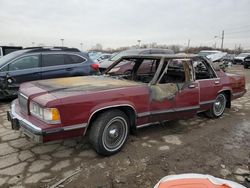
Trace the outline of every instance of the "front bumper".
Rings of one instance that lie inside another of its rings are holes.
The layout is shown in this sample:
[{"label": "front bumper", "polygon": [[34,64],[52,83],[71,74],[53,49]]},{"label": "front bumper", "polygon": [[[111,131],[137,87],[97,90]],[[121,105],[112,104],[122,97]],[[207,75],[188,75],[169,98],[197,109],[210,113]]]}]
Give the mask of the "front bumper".
[{"label": "front bumper", "polygon": [[24,134],[29,137],[33,140],[40,143],[41,142],[43,142],[43,133],[42,129],[34,125],[20,116],[20,115],[15,112],[16,106],[15,100],[11,105],[11,111],[8,111],[7,114],[7,120],[11,122],[11,126],[13,130],[19,130]]},{"label": "front bumper", "polygon": [[10,121],[11,122],[11,126],[13,130],[20,130],[23,134],[27,136],[36,142],[41,143],[56,140],[67,138],[82,136],[83,136],[84,130],[87,125],[86,123],[61,127],[52,127],[48,129],[43,129],[37,126],[26,119],[19,113],[18,114],[17,105],[17,100],[16,100],[12,102],[11,106],[11,110],[7,112],[7,117],[9,122]]}]

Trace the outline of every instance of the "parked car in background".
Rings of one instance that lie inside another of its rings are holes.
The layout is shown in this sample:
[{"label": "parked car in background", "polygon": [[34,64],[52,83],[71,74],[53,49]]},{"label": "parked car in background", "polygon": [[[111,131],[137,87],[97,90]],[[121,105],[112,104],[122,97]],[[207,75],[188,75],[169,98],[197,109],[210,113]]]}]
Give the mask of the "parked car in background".
[{"label": "parked car in background", "polygon": [[221,67],[221,69],[225,70],[225,67],[227,67],[233,63],[229,60],[228,60],[230,56],[229,57],[227,52],[224,52],[216,50],[203,50],[199,52],[198,55],[200,55],[200,56],[208,58],[210,61],[216,64]]},{"label": "parked car in background", "polygon": [[223,59],[224,61],[233,63],[234,59],[236,55],[234,54],[226,54],[226,55]]},{"label": "parked car in background", "polygon": [[225,59],[223,58],[228,54],[225,52],[220,52],[212,54],[206,56],[207,58],[213,62],[221,62]]},{"label": "parked car in background", "polygon": [[214,50],[201,50],[198,54],[199,56],[206,57],[210,55],[218,53],[222,53],[222,51]]},{"label": "parked car in background", "polygon": [[245,58],[250,55],[250,53],[242,53],[240,54],[234,58],[233,64],[239,64],[243,65],[244,61]]},{"label": "parked car in background", "polygon": [[95,60],[103,53],[99,52],[91,51],[92,52],[88,52],[89,57],[94,61]]},{"label": "parked car in background", "polygon": [[15,51],[23,49],[23,47],[19,46],[0,46],[0,58],[3,56]]},{"label": "parked car in background", "polygon": [[48,48],[39,47],[33,48],[25,49],[13,52],[1,58],[0,59],[0,99],[5,98],[16,96],[18,90],[21,83],[29,81],[45,79],[62,77],[81,76],[87,75],[94,74],[98,72],[98,66],[88,57],[87,53],[80,52],[78,49],[72,48]]},{"label": "parked car in background", "polygon": [[[226,107],[230,109],[231,101],[244,95],[246,91],[245,86],[245,77],[241,75],[227,74],[219,70],[215,70],[211,65],[207,59],[198,56],[158,55],[132,55],[128,56],[124,56],[110,66],[102,76],[91,76],[55,79],[36,81],[25,83],[21,85],[18,98],[11,105],[11,110],[8,114],[8,119],[11,123],[13,129],[20,130],[29,137],[39,142],[46,142],[61,139],[76,137],[89,136],[89,140],[95,150],[102,155],[111,155],[116,153],[122,149],[128,137],[129,133],[135,131],[136,129],[161,122],[177,119],[183,119],[192,117],[198,113],[202,112],[206,113],[208,117],[215,118],[222,116]],[[131,62],[133,66],[130,75],[115,69],[125,62]],[[144,67],[144,63],[149,64],[153,66]]]},{"label": "parked car in background", "polygon": [[167,49],[148,48],[143,48],[145,49],[133,49],[122,51],[118,53],[110,58],[101,62],[99,67],[101,72],[105,71],[109,66],[120,58],[124,56],[131,55],[141,55],[158,54],[174,54],[173,50]]},{"label": "parked car in background", "polygon": [[245,57],[244,61],[243,65],[244,63],[244,68],[247,69],[250,67],[250,55],[246,57]]},{"label": "parked car in background", "polygon": [[98,57],[95,59],[93,60],[97,63],[100,63],[105,60],[110,58],[112,55],[107,53],[104,53],[102,54]]}]

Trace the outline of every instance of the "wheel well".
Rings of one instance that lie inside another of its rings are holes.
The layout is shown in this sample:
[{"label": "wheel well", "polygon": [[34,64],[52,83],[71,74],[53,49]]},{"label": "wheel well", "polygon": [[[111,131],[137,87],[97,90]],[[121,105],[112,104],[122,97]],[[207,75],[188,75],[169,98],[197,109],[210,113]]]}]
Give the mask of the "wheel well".
[{"label": "wheel well", "polygon": [[118,107],[112,107],[100,110],[96,112],[91,116],[89,121],[88,124],[87,130],[85,132],[91,127],[93,121],[102,113],[106,111],[114,109],[118,109],[125,113],[129,119],[130,121],[130,130],[132,134],[136,129],[136,113],[134,109],[132,107],[128,106],[120,106]]},{"label": "wheel well", "polygon": [[227,101],[226,104],[226,108],[231,108],[231,91],[230,90],[226,90],[221,92],[222,93],[224,93],[226,97]]}]

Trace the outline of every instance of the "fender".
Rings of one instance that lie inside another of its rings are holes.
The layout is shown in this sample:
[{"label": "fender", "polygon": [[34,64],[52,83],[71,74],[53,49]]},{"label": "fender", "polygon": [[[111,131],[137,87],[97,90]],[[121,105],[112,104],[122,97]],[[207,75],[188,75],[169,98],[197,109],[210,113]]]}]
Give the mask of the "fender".
[{"label": "fender", "polygon": [[233,91],[232,93],[232,88],[231,88],[227,86],[225,87],[224,87],[216,93],[218,94],[224,91],[230,91],[231,97],[232,95]]},{"label": "fender", "polygon": [[113,101],[115,102],[104,103],[96,106],[92,108],[90,112],[91,112],[91,113],[88,120],[87,125],[84,131],[84,136],[90,124],[90,122],[94,114],[95,114],[102,110],[111,108],[120,107],[128,107],[132,108],[136,116],[137,116],[137,112],[134,106],[135,105],[128,101]]},{"label": "fender", "polygon": [[227,86],[223,87],[220,91],[219,90],[217,94],[218,94],[225,91],[229,91],[230,92],[230,96],[228,97],[231,97],[227,100],[226,105],[227,108],[231,108],[231,103],[233,92],[232,93],[232,88],[231,88]]}]

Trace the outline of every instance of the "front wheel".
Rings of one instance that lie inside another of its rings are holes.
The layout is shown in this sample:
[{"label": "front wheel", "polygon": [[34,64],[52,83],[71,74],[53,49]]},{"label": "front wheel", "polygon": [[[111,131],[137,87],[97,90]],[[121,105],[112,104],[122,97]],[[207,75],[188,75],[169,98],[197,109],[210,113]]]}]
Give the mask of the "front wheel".
[{"label": "front wheel", "polygon": [[117,109],[112,109],[114,110],[109,110],[102,113],[93,121],[90,131],[89,138],[90,142],[97,153],[108,156],[116,153],[120,151],[127,139],[129,130],[129,120],[126,114],[123,112]]},{"label": "front wheel", "polygon": [[206,112],[206,115],[211,118],[217,118],[223,115],[224,112],[226,107],[226,101],[227,103],[226,97],[224,93],[220,93],[216,98],[215,101],[209,111]]},{"label": "front wheel", "polygon": [[248,66],[246,65],[243,66],[245,67],[243,68],[248,69]]}]

